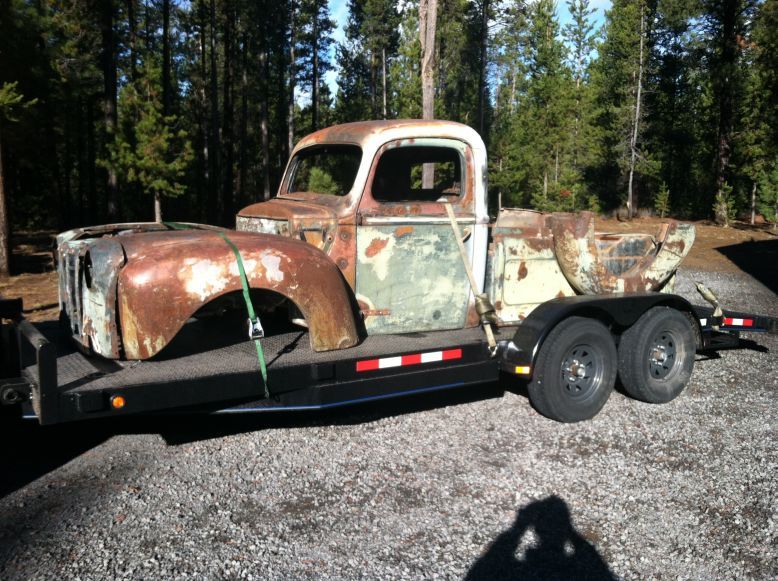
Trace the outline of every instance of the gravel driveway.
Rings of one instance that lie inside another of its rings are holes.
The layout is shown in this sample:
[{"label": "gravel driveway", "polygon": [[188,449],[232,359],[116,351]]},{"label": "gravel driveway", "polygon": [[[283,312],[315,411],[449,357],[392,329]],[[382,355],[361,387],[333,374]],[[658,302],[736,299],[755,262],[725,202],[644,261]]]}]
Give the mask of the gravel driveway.
[{"label": "gravel driveway", "polygon": [[[334,412],[274,416],[139,418],[112,424],[98,422],[42,429],[29,425],[5,431],[0,485],[0,579],[61,578],[456,578],[667,578],[700,579],[775,578],[778,574],[778,373],[778,336],[752,336],[764,349],[723,352],[719,360],[698,359],[690,387],[674,402],[660,406],[640,403],[616,392],[596,419],[571,426],[547,420],[532,409],[523,391],[511,384],[504,394],[497,385]],[[778,315],[778,296],[750,277],[686,272],[681,277],[678,291],[692,298],[691,279],[703,279],[730,308]]]}]

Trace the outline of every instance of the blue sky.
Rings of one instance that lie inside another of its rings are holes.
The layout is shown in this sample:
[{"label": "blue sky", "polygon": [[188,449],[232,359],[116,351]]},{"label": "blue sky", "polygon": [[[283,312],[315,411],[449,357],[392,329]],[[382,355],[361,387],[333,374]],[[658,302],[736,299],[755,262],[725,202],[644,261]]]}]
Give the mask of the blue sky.
[{"label": "blue sky", "polygon": [[[334,36],[336,42],[340,42],[344,37],[344,29],[348,19],[348,11],[347,0],[329,0],[329,11],[337,26]],[[590,0],[590,6],[596,10],[594,16],[598,25],[603,22],[605,10],[609,9],[611,5],[611,0]],[[567,7],[566,2],[557,0],[557,14],[562,25],[570,21],[570,15]],[[337,71],[329,71],[325,76],[325,80],[329,86],[333,95],[337,93]]]}]

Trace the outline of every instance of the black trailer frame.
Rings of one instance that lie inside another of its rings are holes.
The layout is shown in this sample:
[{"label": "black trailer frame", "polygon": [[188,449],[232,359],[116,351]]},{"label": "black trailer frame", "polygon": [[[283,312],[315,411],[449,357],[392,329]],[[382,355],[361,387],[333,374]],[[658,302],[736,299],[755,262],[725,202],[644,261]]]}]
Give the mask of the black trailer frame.
[{"label": "black trailer frame", "polygon": [[688,313],[697,330],[698,352],[737,347],[740,331],[778,333],[778,319],[739,313],[713,319],[710,308],[693,306],[681,297],[657,293],[638,295],[584,296],[553,300],[541,305],[519,326],[499,328],[495,333],[499,348],[497,357],[490,353],[481,328],[367,337],[359,346],[346,350],[317,353],[311,349],[305,331],[288,332],[263,339],[271,398],[266,398],[254,347],[249,341],[237,340],[234,334],[207,328],[208,343],[203,345],[203,322],[192,320],[162,355],[148,361],[117,362],[79,352],[55,321],[34,325],[22,317],[22,300],[0,299],[0,318],[12,321],[3,325],[0,335],[0,400],[5,404],[22,404],[25,417],[35,418],[43,425],[100,417],[190,409],[226,412],[319,409],[436,390],[488,384],[497,380],[502,371],[529,378],[536,353],[551,328],[570,315],[597,317],[613,328],[626,328],[648,309],[661,303]]}]

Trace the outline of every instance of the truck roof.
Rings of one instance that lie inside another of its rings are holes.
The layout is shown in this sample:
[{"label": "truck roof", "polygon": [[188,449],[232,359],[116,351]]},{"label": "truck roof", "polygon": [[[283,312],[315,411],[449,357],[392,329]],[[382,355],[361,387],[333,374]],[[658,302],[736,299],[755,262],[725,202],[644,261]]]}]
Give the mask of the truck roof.
[{"label": "truck roof", "polygon": [[296,150],[308,146],[323,143],[349,143],[361,146],[363,150],[368,150],[390,140],[429,137],[444,137],[458,139],[468,142],[475,149],[485,149],[480,135],[469,126],[457,122],[441,120],[399,119],[396,120],[383,120],[363,121],[341,124],[325,128],[306,136],[297,143]]}]

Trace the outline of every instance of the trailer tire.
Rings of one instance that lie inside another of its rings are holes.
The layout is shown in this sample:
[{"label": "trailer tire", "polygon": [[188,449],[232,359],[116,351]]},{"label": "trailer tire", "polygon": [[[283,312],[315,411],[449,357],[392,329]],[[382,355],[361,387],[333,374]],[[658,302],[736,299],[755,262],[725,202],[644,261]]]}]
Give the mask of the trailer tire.
[{"label": "trailer tire", "polygon": [[603,408],[613,390],[617,372],[617,351],[612,337],[607,327],[597,320],[577,316],[565,319],[552,330],[542,345],[537,358],[532,380],[528,387],[530,402],[544,416],[561,422],[572,423],[592,418]]},{"label": "trailer tire", "polygon": [[622,334],[618,350],[619,356],[619,375],[623,386],[629,395],[639,400],[650,403],[666,403],[676,398],[686,386],[692,374],[696,349],[695,333],[689,320],[681,311],[667,307],[654,307],[646,312],[629,328]]}]

